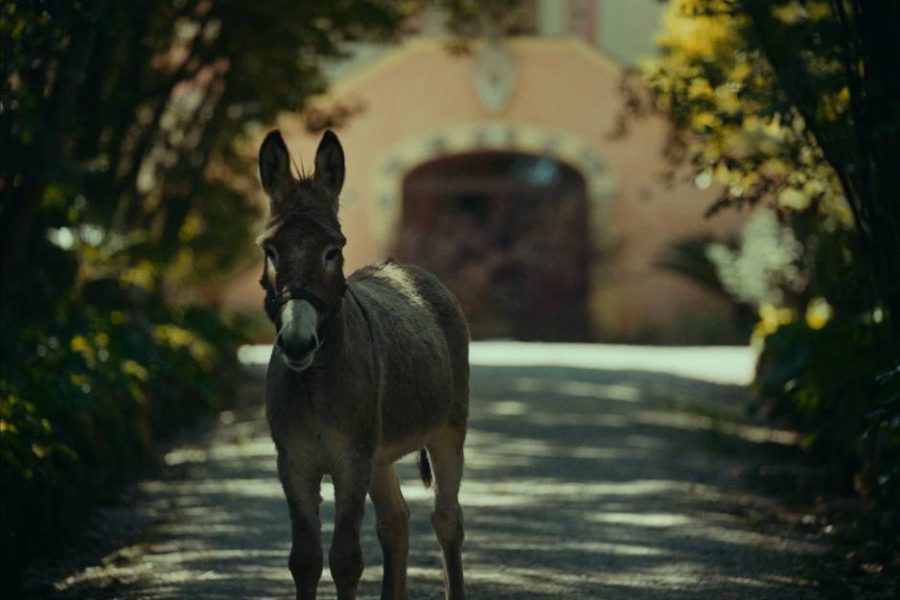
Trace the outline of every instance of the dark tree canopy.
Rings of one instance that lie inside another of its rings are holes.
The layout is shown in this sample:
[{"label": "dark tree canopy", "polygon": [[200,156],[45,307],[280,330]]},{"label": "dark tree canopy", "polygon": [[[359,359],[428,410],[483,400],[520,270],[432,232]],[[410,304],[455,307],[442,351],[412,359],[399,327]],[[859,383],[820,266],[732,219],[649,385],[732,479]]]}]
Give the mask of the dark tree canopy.
[{"label": "dark tree canopy", "polygon": [[[132,269],[134,278],[156,280],[171,266],[202,276],[220,271],[248,250],[248,223],[254,212],[250,189],[240,178],[253,175],[252,163],[239,153],[237,143],[253,125],[271,123],[280,110],[299,110],[308,96],[324,89],[320,61],[342,55],[344,42],[391,39],[406,16],[403,3],[373,0],[349,2],[316,1],[220,2],[205,0],[111,2],[107,0],[45,1],[5,2],[0,15],[3,52],[0,127],[4,155],[0,175],[0,234],[4,271],[9,279],[23,269],[38,274],[44,292],[67,289],[69,284],[59,271],[41,269],[57,250],[46,247],[47,228],[67,228],[62,246],[75,248],[80,256],[80,277],[118,276]],[[24,297],[40,290],[19,288]]]}]

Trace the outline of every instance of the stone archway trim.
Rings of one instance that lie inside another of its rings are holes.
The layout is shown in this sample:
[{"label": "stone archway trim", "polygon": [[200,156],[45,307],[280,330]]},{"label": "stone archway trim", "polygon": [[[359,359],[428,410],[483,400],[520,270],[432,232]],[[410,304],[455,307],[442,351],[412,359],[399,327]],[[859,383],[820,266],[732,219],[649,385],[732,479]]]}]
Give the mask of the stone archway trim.
[{"label": "stone archway trim", "polygon": [[389,148],[372,172],[373,208],[374,221],[372,233],[377,245],[384,251],[388,248],[399,221],[402,203],[402,187],[405,176],[416,167],[426,162],[451,155],[490,150],[518,152],[552,157],[573,167],[584,177],[591,208],[591,231],[595,246],[604,247],[609,243],[608,205],[614,196],[616,185],[614,177],[598,154],[578,137],[562,130],[510,122],[493,121],[455,124],[423,134],[410,137]]}]

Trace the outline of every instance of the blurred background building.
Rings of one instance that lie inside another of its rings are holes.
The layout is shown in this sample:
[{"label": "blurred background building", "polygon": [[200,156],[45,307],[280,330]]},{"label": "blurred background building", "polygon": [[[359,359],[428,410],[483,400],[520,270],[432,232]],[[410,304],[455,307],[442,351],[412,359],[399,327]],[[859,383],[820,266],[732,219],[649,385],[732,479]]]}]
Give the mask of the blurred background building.
[{"label": "blurred background building", "polygon": [[[687,239],[728,235],[738,226],[734,215],[703,218],[716,193],[670,171],[661,151],[668,131],[662,118],[633,119],[626,135],[614,135],[626,101],[621,89],[625,70],[653,52],[653,40],[664,5],[652,0],[535,0],[511,18],[516,36],[486,31],[463,47],[441,29],[439,15],[423,14],[408,26],[414,34],[400,45],[361,45],[346,59],[329,66],[330,91],[299,114],[285,115],[279,124],[296,159],[310,169],[322,128],[334,127],[344,145],[348,174],[342,195],[341,218],[348,243],[345,252],[347,271],[388,257],[421,265],[437,274],[457,295],[470,320],[473,338],[509,338],[528,340],[705,343],[731,341],[732,304],[658,264],[672,245]],[[262,300],[256,265],[238,273],[221,290],[218,300],[225,309],[259,311]]]}]

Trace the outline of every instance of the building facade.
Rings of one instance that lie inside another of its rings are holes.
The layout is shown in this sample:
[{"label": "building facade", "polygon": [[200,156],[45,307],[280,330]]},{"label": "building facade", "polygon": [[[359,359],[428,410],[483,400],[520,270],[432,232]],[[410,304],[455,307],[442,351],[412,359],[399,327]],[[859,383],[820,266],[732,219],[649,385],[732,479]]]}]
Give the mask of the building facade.
[{"label": "building facade", "polygon": [[[457,293],[473,324],[473,336],[545,340],[698,343],[717,340],[716,327],[728,328],[730,309],[720,299],[657,264],[673,243],[692,237],[728,234],[738,227],[734,217],[703,218],[716,192],[699,189],[683,177],[665,177],[670,169],[662,155],[668,125],[658,117],[633,120],[626,135],[613,135],[623,110],[622,78],[625,69],[650,49],[661,9],[654,0],[548,0],[530,5],[533,35],[477,39],[465,53],[449,51],[448,39],[422,25],[422,34],[396,47],[361,49],[354,64],[338,66],[328,95],[313,102],[313,107],[351,106],[356,113],[337,129],[347,157],[347,176],[341,200],[341,220],[348,243],[345,252],[347,271],[389,257],[419,263],[437,273]],[[308,131],[308,119],[286,114],[279,124],[293,153],[310,166],[320,133]],[[259,308],[261,300],[256,271],[239,274],[223,293],[222,303],[229,308]]]}]

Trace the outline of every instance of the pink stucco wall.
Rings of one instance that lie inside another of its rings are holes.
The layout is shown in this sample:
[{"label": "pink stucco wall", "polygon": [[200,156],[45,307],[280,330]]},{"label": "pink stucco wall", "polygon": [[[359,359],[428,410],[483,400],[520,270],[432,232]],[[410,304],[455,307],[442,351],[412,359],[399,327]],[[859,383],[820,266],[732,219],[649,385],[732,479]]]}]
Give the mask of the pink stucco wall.
[{"label": "pink stucco wall", "polygon": [[[611,201],[599,211],[604,221],[595,233],[603,238],[604,255],[594,278],[593,313],[598,336],[607,340],[635,340],[649,336],[666,341],[691,340],[692,323],[728,319],[726,306],[688,281],[660,270],[654,264],[671,241],[705,232],[725,234],[738,226],[734,215],[705,220],[702,215],[715,196],[712,190],[701,191],[687,182],[668,188],[661,179],[666,168],[661,153],[667,127],[659,118],[633,122],[628,136],[613,140],[610,135],[622,106],[620,65],[577,40],[523,39],[509,42],[517,69],[516,84],[504,110],[490,115],[483,106],[472,83],[474,64],[473,56],[452,56],[439,41],[416,41],[399,48],[332,88],[329,99],[363,103],[366,109],[338,131],[348,159],[341,217],[348,244],[345,254],[349,270],[384,257],[390,246],[374,232],[377,208],[373,188],[380,166],[393,148],[428,131],[452,130],[455,124],[499,123],[544,128],[576,138],[601,158],[616,183]],[[222,294],[223,306],[258,310],[261,302],[255,269],[238,275]],[[317,137],[304,132],[298,117],[285,114],[280,125],[293,152],[311,169]]]}]

